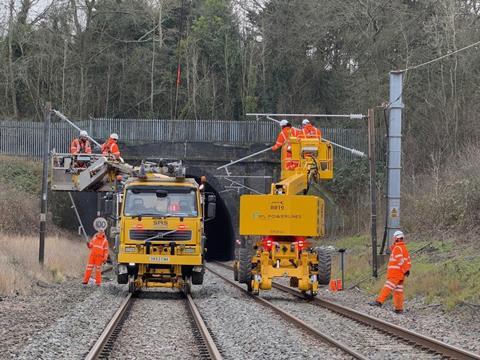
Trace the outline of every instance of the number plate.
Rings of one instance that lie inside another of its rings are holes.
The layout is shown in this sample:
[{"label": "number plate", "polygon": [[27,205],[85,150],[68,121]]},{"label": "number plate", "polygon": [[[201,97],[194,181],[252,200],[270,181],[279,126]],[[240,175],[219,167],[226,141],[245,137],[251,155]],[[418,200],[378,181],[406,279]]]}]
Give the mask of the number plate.
[{"label": "number plate", "polygon": [[168,227],[168,221],[166,220],[160,219],[156,219],[154,220],[153,221],[153,225],[156,227],[164,228]]},{"label": "number plate", "polygon": [[150,256],[150,261],[153,262],[167,262],[169,261],[169,257],[161,256]]}]

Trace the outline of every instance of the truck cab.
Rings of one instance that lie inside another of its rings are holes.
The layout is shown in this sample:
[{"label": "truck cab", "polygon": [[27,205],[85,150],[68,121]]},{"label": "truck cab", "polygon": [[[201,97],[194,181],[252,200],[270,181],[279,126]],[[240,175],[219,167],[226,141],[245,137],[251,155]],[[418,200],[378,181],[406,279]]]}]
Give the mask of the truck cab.
[{"label": "truck cab", "polygon": [[157,173],[148,173],[142,178],[135,177],[126,181],[123,189],[115,248],[118,253],[117,277],[120,284],[129,284],[129,288],[132,292],[144,287],[188,287],[192,284],[198,285],[203,284],[205,248],[204,219],[214,217],[215,207],[215,196],[205,194],[202,184],[198,184],[194,179],[173,177]]}]

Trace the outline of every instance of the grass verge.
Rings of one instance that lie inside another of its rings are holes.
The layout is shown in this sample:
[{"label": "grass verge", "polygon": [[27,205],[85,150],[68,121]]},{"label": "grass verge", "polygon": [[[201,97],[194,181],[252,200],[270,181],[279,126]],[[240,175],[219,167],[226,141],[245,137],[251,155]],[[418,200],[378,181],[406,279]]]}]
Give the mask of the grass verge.
[{"label": "grass verge", "polygon": [[64,281],[68,277],[76,277],[81,275],[85,267],[88,251],[87,247],[81,241],[69,239],[68,237],[57,235],[46,238],[45,251],[45,262],[43,268],[38,262],[38,236],[23,236],[0,233],[0,294],[5,295],[19,294],[24,295],[28,294],[34,285],[45,283],[52,283]]},{"label": "grass verge", "polygon": [[51,215],[48,216],[48,235],[45,246],[45,263],[42,268],[38,262],[39,201],[39,195],[41,187],[41,175],[42,167],[41,163],[13,157],[0,156],[0,295],[28,294],[36,284],[60,282],[67,277],[78,276],[83,272],[85,265],[88,251],[84,243],[78,239],[73,241],[73,235],[61,230],[53,225]]},{"label": "grass verge", "polygon": [[[480,271],[480,256],[476,255],[478,249],[473,251],[472,240],[465,236],[460,242],[457,238],[434,239],[417,241],[413,240],[409,241],[409,236],[407,236],[407,246],[412,255],[412,268],[410,277],[406,279],[405,292],[406,299],[420,296],[428,303],[440,304],[446,309],[451,309],[462,303],[480,304],[480,285],[476,279]],[[338,248],[346,248],[345,263],[345,279],[347,288],[359,282],[359,287],[365,290],[373,296],[378,293],[385,281],[385,265],[380,267],[380,276],[375,280],[371,275],[371,248],[368,236],[354,236],[325,242]],[[339,256],[335,256],[332,269],[332,277],[337,278],[341,277],[339,266]],[[412,235],[411,239],[421,238]]]}]

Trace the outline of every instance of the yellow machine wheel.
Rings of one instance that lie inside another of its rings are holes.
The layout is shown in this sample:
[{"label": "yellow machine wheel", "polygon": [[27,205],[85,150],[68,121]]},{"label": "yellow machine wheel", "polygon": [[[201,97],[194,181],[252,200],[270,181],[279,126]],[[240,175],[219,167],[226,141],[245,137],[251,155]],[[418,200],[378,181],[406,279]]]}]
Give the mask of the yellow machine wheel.
[{"label": "yellow machine wheel", "polygon": [[330,283],[331,273],[331,255],[329,251],[321,248],[317,248],[318,266],[318,283],[321,285],[327,285]]},{"label": "yellow machine wheel", "polygon": [[238,255],[239,253],[238,272],[238,281],[241,283],[247,283],[247,284],[251,282],[251,271],[252,267],[251,260],[251,250],[248,246],[248,243],[247,246],[239,248]]}]

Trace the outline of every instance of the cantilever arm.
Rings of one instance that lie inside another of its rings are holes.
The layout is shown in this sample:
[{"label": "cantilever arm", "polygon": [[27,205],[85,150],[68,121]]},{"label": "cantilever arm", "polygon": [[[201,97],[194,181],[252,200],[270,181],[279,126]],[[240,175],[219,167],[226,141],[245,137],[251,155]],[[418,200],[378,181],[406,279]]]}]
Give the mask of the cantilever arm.
[{"label": "cantilever arm", "polygon": [[234,164],[238,163],[247,159],[258,155],[267,151],[271,150],[271,146],[267,148],[262,150],[244,157],[231,162],[227,164],[221,166],[216,169],[218,170],[229,167],[230,166]]},{"label": "cantilever arm", "polygon": [[[61,119],[65,121],[73,127],[79,131],[81,131],[81,129],[71,121],[63,114],[60,112],[56,110],[52,109],[52,112]],[[95,140],[89,136],[87,137],[95,144],[100,147],[101,147],[101,144],[100,144]]]}]

